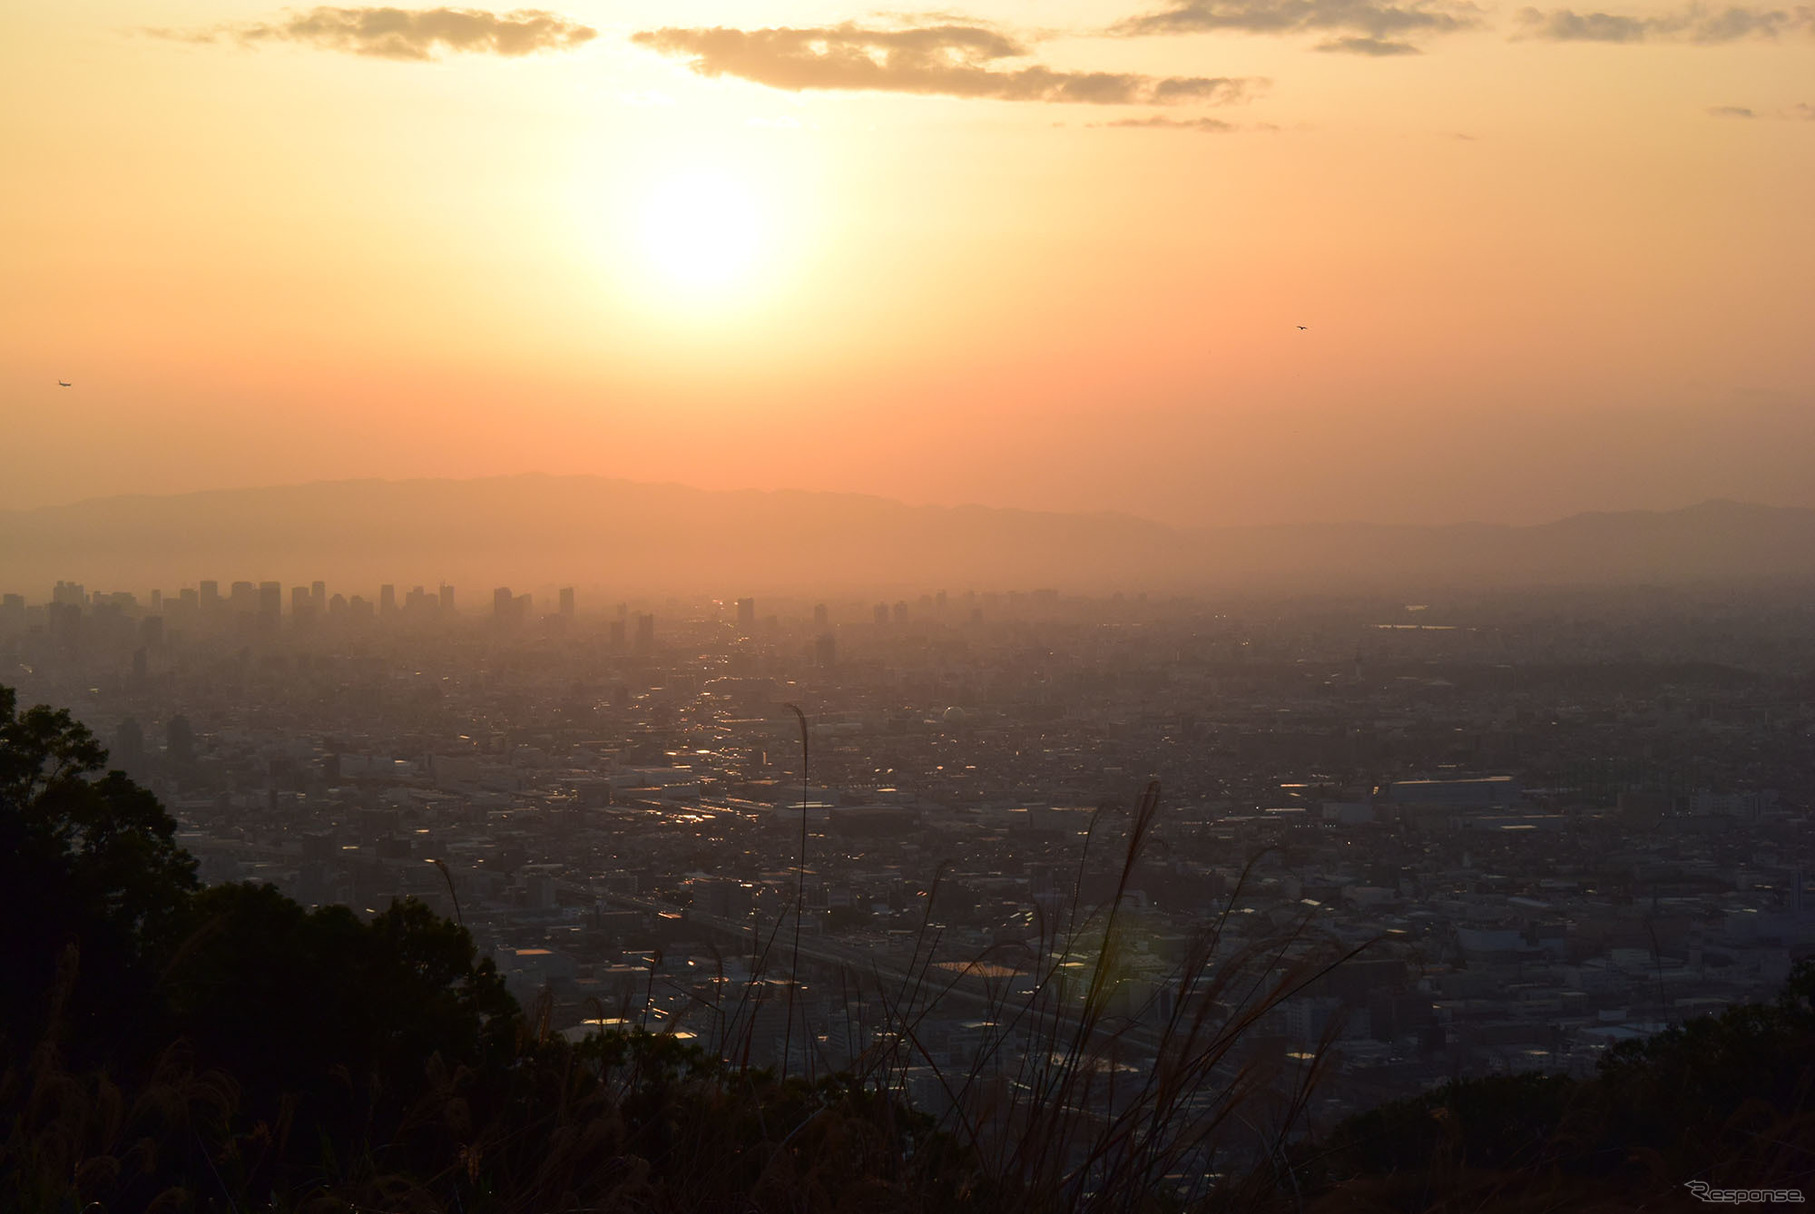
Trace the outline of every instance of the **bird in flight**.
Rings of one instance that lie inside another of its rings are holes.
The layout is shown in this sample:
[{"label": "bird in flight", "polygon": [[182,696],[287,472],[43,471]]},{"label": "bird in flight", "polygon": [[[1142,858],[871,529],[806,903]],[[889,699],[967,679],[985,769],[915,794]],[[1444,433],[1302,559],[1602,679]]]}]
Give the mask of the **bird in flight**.
[{"label": "bird in flight", "polygon": [[68,381],[58,380],[58,386],[65,388],[69,388],[73,385]]},{"label": "bird in flight", "polygon": [[1300,331],[1304,331],[1308,329],[1308,326],[1304,325],[1299,325],[1295,327]]}]

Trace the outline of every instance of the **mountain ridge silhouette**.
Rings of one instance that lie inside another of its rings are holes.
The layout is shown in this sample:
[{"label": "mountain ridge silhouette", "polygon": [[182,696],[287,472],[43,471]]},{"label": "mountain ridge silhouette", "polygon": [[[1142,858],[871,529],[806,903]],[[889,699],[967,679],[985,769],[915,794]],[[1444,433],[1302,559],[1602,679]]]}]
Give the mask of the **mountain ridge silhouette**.
[{"label": "mountain ridge silhouette", "polygon": [[117,495],[0,514],[0,588],[38,599],[58,577],[85,582],[92,588],[191,585],[200,580],[334,581],[357,593],[363,585],[455,582],[478,591],[496,584],[613,586],[630,592],[778,593],[932,588],[998,590],[1050,587],[1070,592],[1244,590],[1336,592],[1471,586],[1677,584],[1725,580],[1790,583],[1815,580],[1815,510],[1714,499],[1674,510],[1589,511],[1536,525],[1317,523],[1181,527],[1114,512],[1071,513],[973,505],[917,506],[874,495],[796,490],[721,490],[603,477],[524,474],[482,478],[360,479],[161,495]]}]

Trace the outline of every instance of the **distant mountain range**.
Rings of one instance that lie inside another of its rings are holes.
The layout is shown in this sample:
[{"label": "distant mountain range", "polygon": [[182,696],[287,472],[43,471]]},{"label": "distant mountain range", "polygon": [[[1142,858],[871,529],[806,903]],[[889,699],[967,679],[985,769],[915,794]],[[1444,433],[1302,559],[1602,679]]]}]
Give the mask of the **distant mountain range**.
[{"label": "distant mountain range", "polygon": [[119,496],[27,511],[0,512],[0,589],[41,600],[58,577],[81,581],[93,589],[173,588],[206,578],[300,583],[320,578],[366,594],[379,583],[460,585],[470,607],[495,584],[531,590],[559,583],[643,593],[744,593],[1055,588],[1066,591],[1306,590],[1332,592],[1483,586],[1815,581],[1815,510],[1712,501],[1677,511],[1582,514],[1535,527],[1474,524],[1426,527],[1342,524],[1181,529],[1124,515],[1051,513],[980,507],[917,507],[871,496],[793,491],[718,491],[602,478],[529,475],[468,480],[352,481],[163,496]]}]

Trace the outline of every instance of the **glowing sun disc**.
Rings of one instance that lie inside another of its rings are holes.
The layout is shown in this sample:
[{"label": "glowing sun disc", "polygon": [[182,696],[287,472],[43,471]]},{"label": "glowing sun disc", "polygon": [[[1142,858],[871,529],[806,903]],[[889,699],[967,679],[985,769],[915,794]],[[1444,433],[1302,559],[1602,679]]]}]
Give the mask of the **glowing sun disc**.
[{"label": "glowing sun disc", "polygon": [[661,181],[646,197],[641,218],[641,244],[645,256],[661,275],[679,286],[714,287],[734,282],[751,268],[762,248],[765,227],[759,200],[746,184],[728,175],[703,170],[690,172]]}]

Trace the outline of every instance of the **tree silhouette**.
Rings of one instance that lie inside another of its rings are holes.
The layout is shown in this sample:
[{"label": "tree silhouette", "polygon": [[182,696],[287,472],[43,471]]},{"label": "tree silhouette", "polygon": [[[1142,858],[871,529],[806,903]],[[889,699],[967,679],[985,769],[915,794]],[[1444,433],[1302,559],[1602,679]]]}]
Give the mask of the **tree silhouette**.
[{"label": "tree silhouette", "polygon": [[80,975],[65,1013],[73,1024],[91,1029],[74,1037],[95,1046],[107,1043],[99,1023],[110,1009],[144,1000],[151,978],[145,958],[166,941],[196,884],[194,860],[175,843],[176,824],[152,794],[118,771],[105,771],[107,752],[68,712],[40,706],[19,713],[14,690],[0,686],[0,924],[6,925],[9,939],[0,959],[0,1049],[16,1054],[38,1040],[59,963],[74,964]]}]

